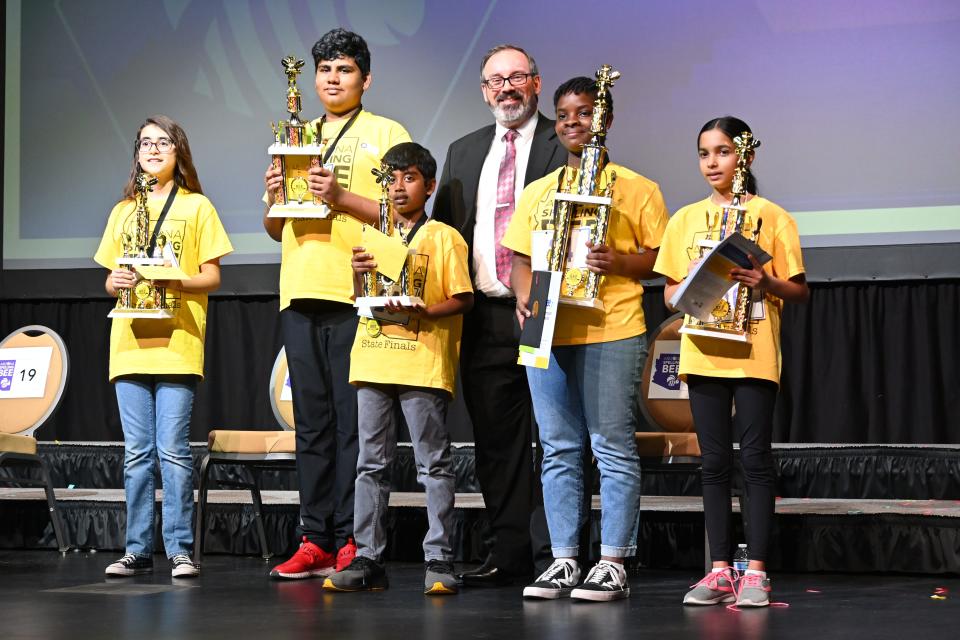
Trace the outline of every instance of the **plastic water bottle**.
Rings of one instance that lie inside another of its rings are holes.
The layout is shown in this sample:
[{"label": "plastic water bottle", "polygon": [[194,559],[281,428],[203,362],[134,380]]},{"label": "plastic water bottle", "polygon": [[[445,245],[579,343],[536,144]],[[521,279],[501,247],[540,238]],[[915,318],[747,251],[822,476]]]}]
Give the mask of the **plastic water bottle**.
[{"label": "plastic water bottle", "polygon": [[748,557],[747,544],[741,543],[734,555],[733,560],[733,569],[740,573],[744,573],[748,567]]}]

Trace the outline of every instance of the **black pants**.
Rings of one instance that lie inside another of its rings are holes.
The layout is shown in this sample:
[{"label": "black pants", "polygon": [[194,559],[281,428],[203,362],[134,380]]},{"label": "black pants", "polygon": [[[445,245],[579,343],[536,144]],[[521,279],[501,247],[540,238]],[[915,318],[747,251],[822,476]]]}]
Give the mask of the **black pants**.
[{"label": "black pants", "polygon": [[296,433],[296,458],[299,484],[301,533],[324,550],[334,551],[353,536],[354,495],[358,450],[356,389],[349,383],[350,354],[358,323],[355,309],[346,304],[327,301],[298,299],[281,312],[281,329],[291,381]]},{"label": "black pants", "polygon": [[[474,307],[465,318],[461,352],[461,372],[465,401],[473,426],[476,449],[475,466],[491,528],[490,559],[497,567],[519,574],[527,574],[532,570],[531,529],[537,537],[534,546],[549,564],[549,543],[538,479],[533,470],[532,432],[533,418],[532,406],[524,368],[517,364],[519,329],[515,318],[513,301],[491,299],[477,293]],[[541,507],[534,513],[534,504]]]},{"label": "black pants", "polygon": [[[719,378],[690,375],[687,380],[692,411],[702,455],[702,479],[705,522],[709,539],[711,559],[715,562],[731,560],[731,474],[734,462],[732,444],[736,438],[739,442],[747,499],[746,512],[746,535],[750,560],[766,561],[770,531],[775,507],[775,475],[771,447],[773,413],[778,387],[771,381],[748,378]],[[735,404],[736,414],[731,418],[731,410]]]}]

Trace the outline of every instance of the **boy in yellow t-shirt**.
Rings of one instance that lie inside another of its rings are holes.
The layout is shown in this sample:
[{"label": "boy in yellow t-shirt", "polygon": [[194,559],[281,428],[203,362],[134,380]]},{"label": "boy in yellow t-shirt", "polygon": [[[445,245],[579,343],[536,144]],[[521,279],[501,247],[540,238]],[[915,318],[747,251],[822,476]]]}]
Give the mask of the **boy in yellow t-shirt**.
[{"label": "boy in yellow t-shirt", "polygon": [[[426,565],[424,590],[427,595],[457,593],[451,538],[453,533],[454,475],[448,430],[445,426],[447,409],[455,387],[463,314],[473,306],[473,292],[467,264],[467,245],[458,232],[449,226],[427,218],[424,207],[435,186],[436,163],[428,150],[416,143],[403,143],[390,149],[382,161],[392,168],[395,180],[390,189],[398,232],[411,250],[406,263],[414,295],[423,300],[423,306],[409,309],[390,304],[387,309],[408,316],[405,325],[365,319],[358,326],[351,356],[350,381],[358,387],[359,438],[360,442],[355,508],[355,536],[358,549],[354,562],[325,581],[324,587],[335,592],[385,589],[389,581],[380,560],[386,545],[385,519],[389,496],[390,468],[397,442],[396,406],[402,410],[412,439],[419,481],[425,487],[429,528],[423,543]],[[375,257],[359,246],[354,248],[352,266],[357,274],[376,270]]]},{"label": "boy in yellow t-shirt", "polygon": [[[308,179],[311,193],[321,196],[333,211],[327,219],[263,218],[264,230],[282,246],[280,285],[281,331],[290,373],[294,411],[302,544],[292,558],[272,569],[272,577],[294,579],[327,575],[348,565],[357,551],[353,539],[354,487],[357,457],[356,391],[348,381],[350,350],[356,326],[356,313],[352,306],[353,274],[350,267],[351,249],[360,242],[361,221],[373,223],[377,220],[379,188],[370,169],[380,166],[380,157],[386,149],[411,138],[400,124],[362,110],[361,98],[371,84],[370,51],[360,35],[336,28],[323,36],[312,48],[316,71],[315,86],[325,113],[310,125],[327,149],[322,165],[335,164],[333,171],[323,166],[311,169]],[[267,213],[273,194],[283,181],[280,171],[270,168],[265,175]]]},{"label": "boy in yellow t-shirt", "polygon": [[[642,287],[639,280],[652,277],[652,268],[667,219],[667,211],[657,184],[623,166],[607,163],[599,182],[606,185],[615,171],[608,233],[604,244],[586,243],[588,268],[604,276],[599,293],[604,311],[563,306],[559,308],[548,369],[526,369],[544,453],[542,473],[543,496],[555,562],[524,590],[524,597],[550,599],[569,594],[572,598],[595,601],[608,601],[629,596],[623,558],[635,555],[640,497],[640,467],[634,439],[636,428],[636,392],[646,353],[645,326],[641,305]],[[557,136],[568,151],[568,165],[525,187],[502,243],[515,252],[511,277],[521,324],[530,314],[526,306],[530,294],[531,269],[547,270],[544,255],[532,256],[532,233],[552,230],[553,201],[561,171],[577,171],[584,143],[588,143],[597,90],[594,80],[580,76],[561,85],[554,94]],[[582,506],[583,486],[582,453],[588,438],[600,471],[602,512],[601,531],[601,559],[579,586],[578,533],[589,514]],[[612,98],[607,99],[608,127],[612,119]]]},{"label": "boy in yellow t-shirt", "polygon": [[[734,601],[743,608],[769,605],[771,587],[764,568],[775,503],[775,475],[771,446],[773,413],[780,375],[780,319],[783,302],[804,302],[808,297],[797,227],[792,217],[779,206],[757,195],[756,181],[748,168],[754,157],[751,151],[746,161],[744,208],[746,222],[760,233],[756,241],[773,259],[762,268],[751,255],[751,268],[734,268],[731,277],[761,294],[762,304],[751,304],[750,341],[745,343],[698,335],[682,334],[679,375],[687,382],[691,406],[702,456],[702,479],[705,520],[713,569],[684,596],[684,605],[711,605]],[[741,119],[727,116],[710,120],[701,129],[697,141],[700,169],[711,190],[709,198],[682,208],[670,219],[654,270],[667,277],[664,295],[668,302],[699,257],[699,242],[707,237],[707,220],[719,219],[725,205],[731,204],[737,157],[733,138],[752,131]],[[747,531],[749,563],[742,577],[731,571],[730,562],[734,546],[730,539],[731,499],[730,483],[734,441],[739,442],[744,481],[750,498],[744,518]]]}]

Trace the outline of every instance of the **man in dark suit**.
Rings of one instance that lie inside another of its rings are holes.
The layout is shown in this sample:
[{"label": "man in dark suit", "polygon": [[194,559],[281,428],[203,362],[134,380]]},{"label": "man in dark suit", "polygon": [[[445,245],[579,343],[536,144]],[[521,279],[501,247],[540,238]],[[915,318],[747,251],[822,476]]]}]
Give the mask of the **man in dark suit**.
[{"label": "man in dark suit", "polygon": [[[467,586],[501,585],[531,575],[533,554],[546,554],[549,565],[549,539],[543,514],[539,483],[534,473],[531,442],[532,408],[524,368],[517,365],[519,332],[514,313],[515,295],[509,287],[510,252],[499,243],[523,186],[548,174],[566,161],[566,153],[554,132],[554,122],[540,114],[537,107],[541,81],[534,59],[518,46],[500,45],[487,52],[481,64],[481,90],[496,122],[454,141],[448,149],[432,217],[456,228],[469,245],[471,277],[475,288],[475,306],[465,317],[461,350],[461,370],[465,401],[473,424],[476,449],[476,469],[491,526],[490,555],[479,569],[461,574]],[[531,527],[535,535],[531,553]]]}]

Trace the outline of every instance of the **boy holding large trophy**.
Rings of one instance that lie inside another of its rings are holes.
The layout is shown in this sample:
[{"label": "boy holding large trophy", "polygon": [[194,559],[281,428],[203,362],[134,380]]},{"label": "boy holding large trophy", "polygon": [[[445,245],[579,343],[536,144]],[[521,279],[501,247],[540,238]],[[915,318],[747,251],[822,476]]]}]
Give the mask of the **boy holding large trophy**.
[{"label": "boy holding large trophy", "polygon": [[[652,269],[668,214],[657,184],[623,166],[607,161],[601,145],[613,118],[613,101],[608,88],[619,75],[606,65],[597,72],[597,80],[579,76],[559,86],[554,96],[557,135],[568,152],[568,165],[526,187],[502,243],[515,252],[511,281],[517,296],[517,314],[521,324],[533,315],[528,306],[533,270],[561,274],[561,298],[546,368],[527,367],[527,375],[544,452],[542,478],[545,508],[555,562],[524,590],[524,597],[554,599],[566,594],[581,600],[609,601],[630,595],[623,560],[635,554],[640,496],[640,467],[633,436],[636,429],[636,392],[646,353],[645,327],[641,303],[641,279],[653,277]],[[589,437],[601,476],[601,559],[580,584],[578,533],[589,515],[581,506],[584,492],[581,447]],[[593,184],[590,194],[578,188],[573,198],[556,192],[578,183]],[[596,304],[584,298],[595,285]],[[551,265],[549,258],[560,255],[566,258]]]},{"label": "boy holding large trophy", "polygon": [[[356,391],[349,382],[350,352],[358,322],[353,305],[352,247],[360,245],[362,223],[378,223],[380,187],[370,169],[379,168],[382,153],[396,144],[411,141],[402,125],[364,110],[360,101],[371,84],[370,51],[360,35],[336,28],[323,36],[312,49],[315,66],[315,87],[324,109],[323,116],[303,126],[303,132],[312,131],[312,144],[323,150],[311,165],[305,175],[307,193],[302,193],[303,184],[284,185],[284,168],[271,164],[264,176],[266,208],[262,224],[270,237],[281,243],[280,301],[282,335],[290,374],[296,430],[296,451],[299,480],[302,545],[292,558],[271,570],[273,577],[291,579],[325,576],[349,565],[357,551],[353,539],[354,487],[358,451]],[[331,210],[326,217],[270,217],[270,209],[277,201],[278,190],[292,186],[285,198],[321,201]],[[284,69],[288,75],[287,106],[290,115],[290,72],[298,67],[285,58]],[[301,132],[288,121],[287,143]]]}]

